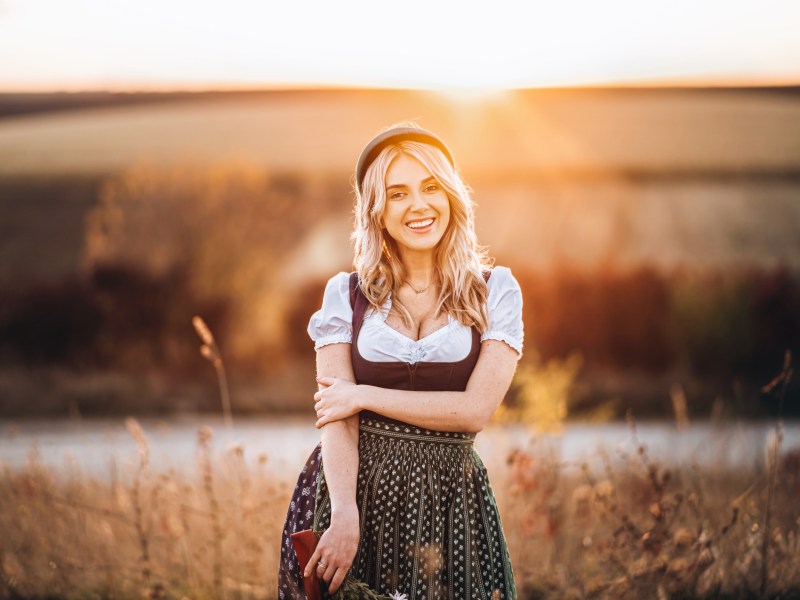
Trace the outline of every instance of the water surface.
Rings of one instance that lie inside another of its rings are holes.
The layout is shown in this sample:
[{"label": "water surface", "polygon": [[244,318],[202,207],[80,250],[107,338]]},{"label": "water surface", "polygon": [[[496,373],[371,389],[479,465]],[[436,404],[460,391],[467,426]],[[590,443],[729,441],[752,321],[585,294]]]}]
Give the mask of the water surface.
[{"label": "water surface", "polygon": [[[599,424],[569,424],[558,434],[541,434],[520,425],[492,426],[478,434],[475,446],[490,472],[501,472],[509,453],[517,447],[555,457],[567,467],[578,467],[585,461],[596,467],[603,452],[613,460],[622,460],[635,453],[638,445],[644,445],[649,457],[670,465],[693,464],[749,468],[764,465],[768,442],[774,434],[776,424],[769,422],[719,424],[695,423],[680,431],[671,423],[638,423],[635,432],[625,423]],[[200,427],[209,427],[213,433],[212,444],[216,455],[220,457],[240,445],[250,465],[263,464],[277,477],[293,479],[321,437],[312,420],[291,417],[238,419],[229,430],[220,419],[205,417],[185,417],[171,419],[141,419],[140,423],[149,447],[151,467],[156,470],[179,469],[196,469],[198,452],[197,434]],[[113,469],[133,469],[140,463],[137,446],[121,418],[74,421],[58,420],[24,421],[0,420],[0,462],[11,468],[22,468],[32,458],[64,475],[78,471],[97,477],[108,477]],[[785,423],[782,449],[800,449],[800,423]]]}]

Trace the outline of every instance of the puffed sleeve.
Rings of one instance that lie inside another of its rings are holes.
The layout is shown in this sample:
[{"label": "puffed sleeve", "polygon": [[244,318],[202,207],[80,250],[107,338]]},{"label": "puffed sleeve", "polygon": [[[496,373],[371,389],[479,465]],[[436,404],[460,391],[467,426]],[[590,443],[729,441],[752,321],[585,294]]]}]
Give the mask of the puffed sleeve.
[{"label": "puffed sleeve", "polygon": [[481,335],[481,340],[493,339],[505,342],[518,353],[518,359],[522,354],[523,340],[522,299],[521,288],[508,267],[494,267],[488,281],[488,293],[487,306],[489,321],[489,328]]},{"label": "puffed sleeve", "polygon": [[315,343],[315,350],[327,345],[335,343],[350,343],[352,339],[352,311],[349,295],[349,273],[340,272],[329,280],[325,289],[321,308],[311,316],[307,330],[309,335]]}]

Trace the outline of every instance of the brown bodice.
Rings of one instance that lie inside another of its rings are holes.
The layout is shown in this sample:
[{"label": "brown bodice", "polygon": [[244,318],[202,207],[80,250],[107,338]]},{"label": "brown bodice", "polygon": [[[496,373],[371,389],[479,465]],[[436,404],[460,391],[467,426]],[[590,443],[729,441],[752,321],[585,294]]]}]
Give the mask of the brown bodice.
[{"label": "brown bodice", "polygon": [[[358,285],[357,272],[350,275],[350,298],[353,309],[351,353],[354,375],[357,383],[379,387],[406,390],[431,391],[464,391],[477,361],[480,350],[480,334],[476,328],[472,327],[472,345],[469,353],[464,359],[454,362],[419,362],[412,364],[400,361],[384,362],[369,361],[363,358],[358,350],[357,340],[369,303]],[[382,420],[391,420],[365,410],[362,415],[376,417]]]}]

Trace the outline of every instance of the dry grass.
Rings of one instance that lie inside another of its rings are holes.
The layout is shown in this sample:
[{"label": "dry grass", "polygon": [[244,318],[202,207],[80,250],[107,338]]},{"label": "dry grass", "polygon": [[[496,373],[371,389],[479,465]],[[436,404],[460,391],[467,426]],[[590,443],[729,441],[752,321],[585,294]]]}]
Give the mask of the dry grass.
[{"label": "dry grass", "polygon": [[[521,598],[759,597],[764,548],[769,556],[765,596],[786,598],[800,589],[800,458],[789,453],[757,470],[702,469],[692,464],[671,470],[649,458],[645,443],[636,439],[637,452],[628,456],[604,456],[602,468],[560,463],[558,456],[534,444],[509,455],[506,473],[492,475],[510,482],[496,489]],[[70,471],[55,473],[32,458],[26,469],[4,468],[0,480],[0,597],[21,598],[271,598],[275,597],[280,532],[290,494],[290,485],[276,479],[265,456],[246,462],[244,447],[215,451],[212,432],[205,427],[198,432],[197,463],[192,470],[157,472],[151,469],[146,435],[134,420],[127,425],[139,449],[138,466],[129,473],[112,466],[109,477],[101,480],[85,475],[76,464]],[[770,471],[776,475],[770,501],[771,524],[764,544],[765,505]]]},{"label": "dry grass", "polygon": [[[524,584],[526,597],[581,598],[634,598],[797,597],[800,593],[800,508],[795,500],[800,492],[800,474],[788,455],[779,466],[783,473],[771,499],[772,521],[764,544],[768,475],[766,470],[701,468],[693,464],[671,469],[649,458],[646,445],[637,440],[635,454],[613,457],[600,453],[604,467],[595,473],[586,465],[563,465],[550,453],[516,453],[509,458],[512,485],[502,503],[506,515],[512,514],[510,543],[517,576]],[[761,572],[766,548],[769,568],[763,595],[761,588]]]},{"label": "dry grass", "polygon": [[214,452],[211,430],[199,430],[196,470],[157,472],[150,470],[147,439],[136,422],[130,419],[128,426],[139,448],[139,466],[131,473],[124,473],[112,465],[110,477],[100,480],[84,475],[77,466],[71,473],[55,473],[33,460],[22,470],[4,469],[0,485],[0,561],[0,597],[48,597],[71,598],[109,597],[194,598],[272,598],[276,584],[280,529],[290,494],[288,484],[275,481],[266,467],[267,456],[259,456],[256,467],[246,467],[243,447],[233,447],[221,453]]}]

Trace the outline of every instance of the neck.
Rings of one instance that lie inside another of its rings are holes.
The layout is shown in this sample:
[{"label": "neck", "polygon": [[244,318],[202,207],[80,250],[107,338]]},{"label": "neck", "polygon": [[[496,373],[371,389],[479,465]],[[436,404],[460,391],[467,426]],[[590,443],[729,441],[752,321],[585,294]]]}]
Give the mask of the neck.
[{"label": "neck", "polygon": [[406,251],[401,257],[407,281],[419,287],[427,285],[432,281],[434,270],[433,252],[410,252]]}]

